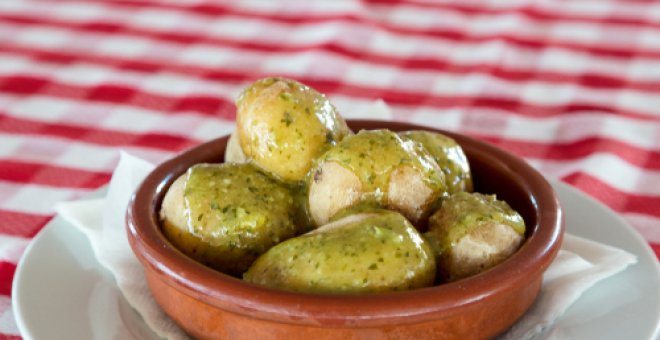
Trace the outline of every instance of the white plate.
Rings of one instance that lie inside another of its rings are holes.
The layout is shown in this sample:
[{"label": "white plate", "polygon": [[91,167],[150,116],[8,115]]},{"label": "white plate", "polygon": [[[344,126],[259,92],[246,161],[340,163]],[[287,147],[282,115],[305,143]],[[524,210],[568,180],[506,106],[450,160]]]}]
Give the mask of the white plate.
[{"label": "white plate", "polygon": [[[140,316],[130,307],[119,292],[110,274],[96,261],[90,245],[84,235],[60,218],[55,218],[36,237],[28,248],[19,264],[15,275],[12,300],[19,329],[26,339],[147,339],[156,337],[143,322]],[[565,212],[567,229],[570,233],[624,249],[638,256],[639,262],[620,273],[599,283],[585,293],[556,323],[551,334],[560,339],[656,339],[660,330],[660,268],[658,261],[648,245],[632,228],[605,206],[567,185],[553,181]]]},{"label": "white plate", "polygon": [[[69,339],[124,340],[159,339],[143,321],[141,317],[127,302],[117,287],[111,273],[99,264],[87,239],[82,233],[58,216],[45,226],[27,248],[17,267],[12,288],[12,296],[13,308],[19,330],[24,339]],[[107,190],[101,189],[94,193],[91,197],[102,197]]]}]

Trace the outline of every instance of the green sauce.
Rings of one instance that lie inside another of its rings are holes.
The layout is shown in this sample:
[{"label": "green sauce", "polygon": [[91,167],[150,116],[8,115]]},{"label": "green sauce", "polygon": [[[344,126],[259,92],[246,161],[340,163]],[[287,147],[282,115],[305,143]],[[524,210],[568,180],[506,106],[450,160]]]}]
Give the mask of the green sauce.
[{"label": "green sauce", "polygon": [[463,237],[479,227],[484,223],[498,223],[510,226],[517,234],[524,235],[525,231],[525,226],[523,218],[505,202],[496,199],[495,195],[487,195],[476,193],[461,192],[451,196],[442,202],[440,209],[431,216],[429,220],[430,231],[425,235],[434,243],[434,248],[441,252],[452,246]]},{"label": "green sauce", "polygon": [[446,182],[447,191],[451,194],[463,191],[471,192],[473,189],[470,167],[466,156],[462,149],[455,140],[442,134],[425,131],[406,131],[398,134],[405,140],[412,140],[421,143],[424,147],[433,157],[444,173]]},{"label": "green sauce", "polygon": [[331,217],[330,222],[338,220],[348,216],[363,213],[370,213],[382,210],[382,207],[372,201],[363,201],[357,203],[341,209],[337,212]]},{"label": "green sauce", "polygon": [[245,248],[260,253],[281,241],[295,235],[297,228],[294,223],[295,213],[294,197],[288,188],[273,180],[250,164],[224,164],[220,165],[201,164],[191,167],[188,171],[184,194],[189,231],[214,246],[226,246],[232,248]]},{"label": "green sauce", "polygon": [[329,225],[277,245],[259,258],[244,276],[247,281],[281,289],[319,293],[349,293],[395,291],[432,285],[435,274],[435,259],[430,248],[413,227],[402,215],[390,211],[380,210],[364,215],[366,217],[341,224],[343,220],[336,225]]},{"label": "green sauce", "polygon": [[444,176],[431,156],[420,144],[412,141],[404,141],[396,134],[388,130],[362,130],[358,134],[347,137],[320,157],[318,162],[335,162],[352,171],[358,177],[361,182],[363,190],[369,196],[365,199],[381,204],[387,201],[387,195],[389,187],[390,175],[396,169],[405,165],[410,166],[419,171],[428,187],[434,191],[440,191],[444,189]]},{"label": "green sauce", "polygon": [[255,164],[275,177],[284,181],[293,182],[302,181],[316,157],[351,133],[345,122],[323,94],[296,81],[283,78],[266,78],[257,81],[242,92],[236,102],[237,110],[238,135],[242,149],[248,158],[253,160]]}]

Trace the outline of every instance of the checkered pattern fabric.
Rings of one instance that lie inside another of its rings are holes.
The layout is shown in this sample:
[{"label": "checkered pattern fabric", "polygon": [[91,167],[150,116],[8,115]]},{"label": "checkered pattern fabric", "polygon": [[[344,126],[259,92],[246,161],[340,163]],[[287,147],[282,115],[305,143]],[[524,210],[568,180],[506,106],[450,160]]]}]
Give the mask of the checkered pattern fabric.
[{"label": "checkered pattern fabric", "polygon": [[455,131],[486,140],[523,157],[544,174],[562,180],[609,206],[631,224],[660,255],[660,3],[648,1],[603,0],[423,1],[259,1],[241,2],[208,0],[46,1],[0,1],[0,339],[20,338],[11,311],[11,282],[18,260],[32,237],[52,218],[54,203],[77,198],[105,185],[122,149],[157,163],[194,144],[231,132],[235,117],[233,98],[248,82],[269,75],[280,75],[296,79],[326,93],[346,118],[354,117],[375,99],[382,99],[393,108],[393,119]]}]

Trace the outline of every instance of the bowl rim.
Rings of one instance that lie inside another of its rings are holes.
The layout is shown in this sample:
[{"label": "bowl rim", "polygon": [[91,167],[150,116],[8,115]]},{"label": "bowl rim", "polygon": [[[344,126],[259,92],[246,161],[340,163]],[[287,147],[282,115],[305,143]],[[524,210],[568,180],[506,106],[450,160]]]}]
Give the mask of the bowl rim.
[{"label": "bowl rim", "polygon": [[[168,285],[207,304],[235,313],[270,321],[321,326],[336,325],[371,326],[387,324],[396,318],[398,323],[429,321],[439,316],[449,317],[478,307],[478,302],[507,290],[516,289],[516,283],[530,277],[540,277],[553,260],[560,247],[564,230],[564,218],[557,196],[545,178],[522,159],[494,146],[467,136],[431,127],[401,122],[370,120],[347,120],[349,126],[368,126],[396,131],[423,130],[442,133],[451,137],[461,144],[493,160],[502,171],[525,174],[525,178],[512,176],[533,194],[530,198],[535,208],[536,220],[533,231],[518,251],[502,263],[480,274],[452,282],[408,291],[364,295],[299,293],[273,289],[249,283],[206,267],[189,258],[169,243],[161,231],[157,215],[163,191],[190,166],[182,158],[203,159],[222,158],[226,136],[209,141],[192,148],[157,166],[143,181],[130,200],[126,215],[127,230],[131,247],[146,270],[155,270]],[[492,282],[513,282],[508,285],[493,285]]]}]

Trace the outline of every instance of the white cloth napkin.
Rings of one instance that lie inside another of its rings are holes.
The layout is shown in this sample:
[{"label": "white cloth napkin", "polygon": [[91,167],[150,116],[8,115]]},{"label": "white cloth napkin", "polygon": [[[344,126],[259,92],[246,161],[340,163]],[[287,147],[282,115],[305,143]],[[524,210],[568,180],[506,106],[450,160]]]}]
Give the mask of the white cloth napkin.
[{"label": "white cloth napkin", "polygon": [[543,332],[552,327],[555,320],[561,316],[582,294],[596,283],[621,271],[628,266],[637,262],[636,256],[620,249],[573,235],[565,234],[561,249],[553,262],[544,275],[541,291],[534,303],[526,313],[509,331],[502,335],[500,339],[512,340],[517,339],[542,339],[549,335]]},{"label": "white cloth napkin", "polygon": [[147,285],[143,269],[130,247],[125,228],[125,214],[128,202],[133,192],[154,166],[145,161],[121,151],[120,159],[111,179],[105,198],[60,203],[54,208],[62,217],[85,234],[88,238],[98,261],[113,274],[118,287],[130,305],[141,315],[145,322],[158,336],[169,339],[188,339],[188,337],[160,308],[152,297]]},{"label": "white cloth napkin", "polygon": [[[153,167],[145,161],[122,152],[120,160],[114,173],[105,198],[61,203],[55,209],[65,219],[84,233],[89,239],[95,254],[100,263],[113,274],[121,291],[131,306],[136,309],[150,328],[159,336],[170,339],[186,339],[186,335],[158,306],[150,294],[145,279],[143,269],[131,250],[126,235],[124,218],[126,207],[130,197],[137,186]],[[621,271],[629,265],[638,261],[635,256],[622,250],[568,234],[556,259],[545,274],[541,293],[529,311],[506,333],[501,336],[502,339],[528,339],[536,337],[543,337],[543,332],[551,326],[581,294],[597,282]]]}]

